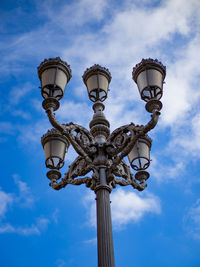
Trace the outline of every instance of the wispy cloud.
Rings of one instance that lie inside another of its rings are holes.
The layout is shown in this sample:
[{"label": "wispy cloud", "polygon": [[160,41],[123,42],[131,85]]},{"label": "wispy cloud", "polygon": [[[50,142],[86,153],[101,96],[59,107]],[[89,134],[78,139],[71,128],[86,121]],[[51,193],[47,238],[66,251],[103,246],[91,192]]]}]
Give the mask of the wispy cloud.
[{"label": "wispy cloud", "polygon": [[26,226],[21,226],[17,227],[10,224],[9,223],[5,224],[0,224],[0,234],[13,233],[14,233],[26,236],[35,235],[40,235],[42,231],[46,230],[48,225],[51,222],[46,218],[37,218],[36,223],[29,226],[25,225]]},{"label": "wispy cloud", "polygon": [[9,122],[0,122],[0,133],[2,134],[6,134],[13,135],[15,131],[15,128],[13,124]]},{"label": "wispy cloud", "polygon": [[1,190],[1,187],[0,190],[0,222],[1,220],[5,215],[7,211],[7,210],[12,203],[13,203],[14,199],[12,194],[8,193],[5,192]]},{"label": "wispy cloud", "polygon": [[85,244],[89,244],[96,245],[97,241],[97,238],[94,238],[90,239],[83,241]]},{"label": "wispy cloud", "polygon": [[184,216],[183,220],[183,224],[184,228],[189,236],[190,236],[195,239],[200,240],[200,199],[198,199],[194,205],[188,210],[186,215]]},{"label": "wispy cloud", "polygon": [[59,210],[56,208],[52,215],[52,220],[57,224],[58,224],[59,216]]},{"label": "wispy cloud", "polygon": [[29,82],[26,83],[22,85],[24,86],[18,87],[16,87],[16,86],[11,89],[9,93],[9,99],[10,105],[15,105],[19,104],[21,100],[25,100],[27,98],[27,94],[33,89],[33,85]]},{"label": "wispy cloud", "polygon": [[14,174],[13,177],[15,183],[18,187],[19,191],[19,195],[15,197],[15,201],[19,203],[21,207],[22,206],[28,208],[32,208],[34,204],[35,200],[30,189],[27,184],[27,183],[20,180],[20,176],[16,174]]},{"label": "wispy cloud", "polygon": [[135,223],[141,220],[147,213],[160,214],[161,212],[161,207],[159,198],[154,195],[149,193],[140,197],[137,193],[133,192],[127,192],[121,189],[119,189],[111,195],[112,205],[112,215],[114,226],[115,228],[119,228],[124,225],[131,223]]},{"label": "wispy cloud", "polygon": [[34,223],[30,224],[32,225],[26,225],[28,224],[17,226],[12,224],[8,222],[7,223],[6,213],[8,213],[14,205],[19,208],[32,208],[35,200],[27,183],[21,181],[19,175],[15,174],[13,176],[15,183],[18,187],[19,193],[18,195],[14,194],[7,193],[0,189],[0,234],[10,233],[14,233],[27,236],[32,235],[39,235],[44,231],[46,230],[50,222],[51,221],[47,218],[41,215],[41,216],[36,218]]},{"label": "wispy cloud", "polygon": [[56,261],[56,266],[58,267],[62,267],[67,266],[67,264],[64,260],[60,259],[59,259],[57,260]]},{"label": "wispy cloud", "polygon": [[76,102],[70,101],[63,101],[61,108],[58,110],[57,115],[61,122],[63,121],[68,122],[72,121],[75,123],[81,123],[87,127],[87,125],[92,117],[92,112],[93,114],[91,107],[90,107],[85,103]]},{"label": "wispy cloud", "polygon": [[149,170],[154,180],[155,178],[157,182],[167,182],[170,180],[179,180],[183,175],[185,171],[186,167],[186,162],[183,160],[183,156],[177,157],[177,159],[174,155],[174,160],[169,161],[168,158],[163,159],[162,157],[163,161],[162,163],[159,159],[161,155],[159,154],[160,155],[156,155],[156,157],[152,156],[151,158],[152,160],[151,165]]},{"label": "wispy cloud", "polygon": [[[118,230],[127,225],[131,223],[136,223],[140,221],[145,215],[149,213],[156,214],[161,214],[161,206],[159,198],[153,194],[147,193],[140,197],[137,193],[124,190],[120,188],[112,192],[111,197],[112,205],[111,203],[112,217],[113,225],[115,230]],[[90,225],[96,226],[96,204],[94,201],[94,195],[90,194],[85,197],[84,202],[86,208],[87,206]]]}]

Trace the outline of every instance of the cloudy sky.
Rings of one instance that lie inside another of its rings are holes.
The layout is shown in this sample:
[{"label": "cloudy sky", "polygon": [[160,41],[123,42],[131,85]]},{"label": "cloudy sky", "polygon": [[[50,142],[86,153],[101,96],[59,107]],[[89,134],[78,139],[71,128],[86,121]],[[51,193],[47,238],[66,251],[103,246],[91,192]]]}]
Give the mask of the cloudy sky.
[{"label": "cloudy sky", "polygon": [[[157,127],[150,133],[153,143],[151,154],[150,178],[146,189],[142,192],[133,191],[132,187],[114,189],[111,198],[116,267],[144,267],[167,266],[196,267],[200,266],[200,114],[200,91],[199,87],[200,75],[200,0],[122,0],[45,0],[41,1],[37,0],[1,0],[0,5],[0,53],[1,57],[0,76],[1,95],[0,100],[0,136],[1,158],[0,193],[0,265],[8,267],[46,266],[51,267],[74,267],[97,266],[96,230],[95,225],[95,194],[84,186],[69,186],[58,192],[49,187],[44,161],[44,153],[39,139],[51,126],[41,106],[42,99],[39,87],[40,83],[37,74],[37,67],[44,58],[59,56],[70,64],[72,69],[72,79],[68,85],[56,117],[62,122],[73,121],[87,127],[92,116],[92,104],[88,99],[86,89],[82,81],[82,75],[86,68],[96,63],[109,68],[112,75],[109,97],[105,102],[105,113],[111,124],[111,130],[131,122],[142,124],[147,123],[150,117],[145,110],[145,103],[141,100],[136,86],[131,77],[132,69],[142,58],[158,58],[168,68],[164,88],[162,115]],[[62,174],[66,172],[69,165],[77,155],[70,148]]]}]

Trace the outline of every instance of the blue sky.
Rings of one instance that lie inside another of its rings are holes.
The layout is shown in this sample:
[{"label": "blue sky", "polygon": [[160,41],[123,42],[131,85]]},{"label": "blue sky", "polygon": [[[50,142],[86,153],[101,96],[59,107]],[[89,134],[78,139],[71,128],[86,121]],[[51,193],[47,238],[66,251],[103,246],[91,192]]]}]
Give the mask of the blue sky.
[{"label": "blue sky", "polygon": [[[115,1],[97,0],[80,0],[6,1],[2,0],[0,4],[0,53],[1,57],[0,74],[1,97],[0,102],[0,135],[1,157],[0,202],[0,265],[8,267],[30,267],[34,266],[63,267],[97,266],[96,230],[95,225],[95,194],[84,186],[69,186],[58,192],[49,187],[44,160],[44,153],[39,139],[51,126],[41,106],[42,98],[40,92],[36,68],[44,58],[59,56],[70,64],[72,69],[72,78],[61,101],[61,107],[56,113],[59,120],[65,122],[73,121],[87,127],[92,117],[92,104],[88,99],[86,88],[82,81],[82,75],[86,68],[96,63],[109,68],[112,75],[109,96],[105,103],[105,113],[111,124],[111,130],[128,123],[144,124],[150,119],[145,109],[145,103],[141,100],[136,86],[131,77],[132,69],[142,58],[159,58],[167,68],[166,82],[164,89],[162,115],[157,127],[150,133],[153,143],[151,154],[150,178],[146,189],[142,192],[133,191],[132,187],[114,189],[111,196],[116,267],[163,267],[168,266],[195,267],[200,266],[200,198],[200,92],[199,88],[200,72],[200,0],[168,0],[164,1],[134,0]],[[66,163],[62,170],[63,175],[67,170],[68,166],[77,155],[71,148],[66,156]]]}]

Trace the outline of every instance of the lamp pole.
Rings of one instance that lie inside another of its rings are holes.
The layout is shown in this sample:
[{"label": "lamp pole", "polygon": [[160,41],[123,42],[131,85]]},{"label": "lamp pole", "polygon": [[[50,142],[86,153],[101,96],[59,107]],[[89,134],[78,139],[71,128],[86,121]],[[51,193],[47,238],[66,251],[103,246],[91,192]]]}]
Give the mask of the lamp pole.
[{"label": "lamp pole", "polygon": [[[130,185],[139,191],[145,190],[146,185],[146,181],[149,177],[149,173],[145,170],[150,166],[150,150],[152,142],[147,133],[155,127],[158,121],[162,104],[160,101],[163,91],[163,84],[166,73],[166,69],[159,60],[147,59],[143,59],[133,70],[133,78],[137,85],[142,99],[146,102],[146,109],[151,115],[150,121],[145,125],[136,125],[132,123],[122,126],[110,133],[110,125],[103,112],[104,108],[103,102],[106,98],[111,77],[109,70],[97,64],[86,70],[83,76],[83,80],[87,88],[90,100],[94,102],[93,108],[94,114],[90,124],[90,131],[81,126],[71,122],[66,124],[62,124],[57,121],[54,113],[59,107],[59,101],[64,95],[65,88],[71,77],[71,70],[68,64],[58,57],[48,59],[43,61],[38,68],[38,73],[41,83],[41,93],[44,99],[42,105],[46,112],[50,122],[54,128],[48,131],[41,139],[45,154],[45,166],[51,170],[47,172],[47,177],[51,180],[50,185],[54,190],[59,190],[65,187],[69,184],[76,185],[84,184],[96,193],[97,224],[98,262],[98,267],[115,267],[114,256],[111,213],[110,206],[110,194],[112,190],[117,184],[123,186]],[[64,166],[65,156],[70,143],[78,154],[78,157],[73,161],[63,179],[59,170]],[[134,176],[131,172],[130,168],[124,160],[125,157],[128,157],[130,165],[136,172]],[[91,177],[85,176],[92,171],[93,173]]]}]

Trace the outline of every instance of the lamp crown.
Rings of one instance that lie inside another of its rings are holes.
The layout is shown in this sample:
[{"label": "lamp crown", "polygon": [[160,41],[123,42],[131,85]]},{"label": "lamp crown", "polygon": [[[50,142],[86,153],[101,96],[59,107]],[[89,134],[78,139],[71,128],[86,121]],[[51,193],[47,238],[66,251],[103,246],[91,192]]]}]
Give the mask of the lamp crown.
[{"label": "lamp crown", "polygon": [[141,59],[143,60],[139,63],[135,65],[137,66],[133,67],[132,76],[132,77],[135,82],[137,81],[137,77],[139,73],[146,69],[155,68],[160,70],[158,71],[161,71],[163,75],[163,81],[166,75],[166,66],[163,65],[162,62],[161,62],[157,59],[147,58],[149,59]]},{"label": "lamp crown", "polygon": [[47,131],[41,138],[41,141],[43,148],[46,142],[49,138],[53,137],[56,138],[54,137],[61,138],[62,140],[66,140],[65,141],[69,146],[69,143],[65,136],[62,135],[59,131],[54,128],[51,128],[53,129]]},{"label": "lamp crown", "polygon": [[54,67],[59,66],[67,75],[68,73],[67,77],[68,81],[70,80],[72,76],[72,72],[69,64],[65,61],[61,60],[61,58],[59,57],[54,58],[44,59],[44,61],[42,61],[40,65],[37,67],[38,73],[39,78],[41,78],[41,75],[44,70],[50,67]]},{"label": "lamp crown", "polygon": [[86,84],[87,79],[94,73],[96,72],[100,72],[105,75],[107,76],[105,77],[107,77],[109,84],[112,78],[111,74],[109,70],[109,69],[106,68],[99,65],[100,64],[95,64],[89,68],[86,69],[82,77],[85,84]]}]

